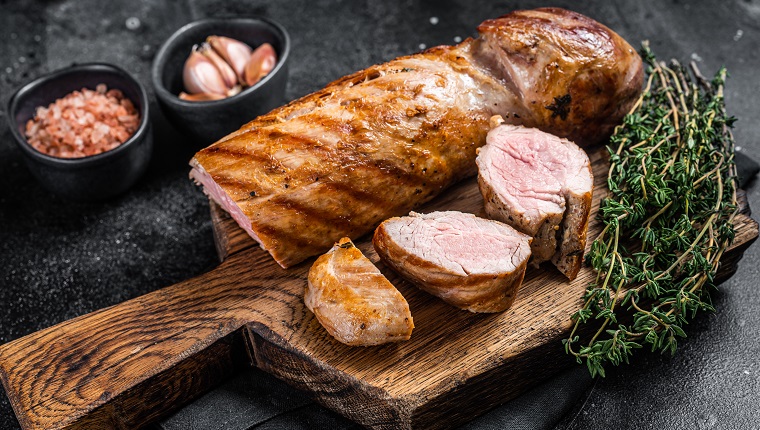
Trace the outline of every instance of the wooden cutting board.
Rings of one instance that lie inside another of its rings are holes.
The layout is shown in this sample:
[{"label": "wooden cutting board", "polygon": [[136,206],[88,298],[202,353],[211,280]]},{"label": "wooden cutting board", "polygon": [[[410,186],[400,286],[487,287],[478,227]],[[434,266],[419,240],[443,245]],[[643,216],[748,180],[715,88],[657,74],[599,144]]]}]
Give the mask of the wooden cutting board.
[{"label": "wooden cutting board", "polygon": [[[586,266],[571,284],[549,264],[528,271],[512,309],[498,314],[475,314],[456,309],[406,283],[382,264],[378,265],[408,300],[416,327],[409,342],[367,348],[345,346],[331,338],[302,303],[306,277],[313,259],[284,271],[219,208],[211,204],[216,243],[222,263],[209,273],[99,311],[85,315],[0,346],[0,378],[23,429],[74,428],[134,428],[157,420],[211,388],[243,366],[252,364],[310,393],[320,403],[370,428],[442,428],[456,426],[515,396],[574,362],[564,354],[561,343],[571,326],[570,316],[581,303],[581,295],[593,274]],[[474,178],[459,184],[418,211],[459,210],[483,215],[482,200]],[[749,216],[745,201],[745,212],[736,218],[736,240],[724,257],[719,276],[723,280],[732,274],[745,249],[758,237],[758,225]],[[595,237],[599,229],[594,214],[605,191],[606,166],[599,150],[591,155],[596,181],[589,238]],[[356,243],[376,264],[378,259],[367,237]]]}]

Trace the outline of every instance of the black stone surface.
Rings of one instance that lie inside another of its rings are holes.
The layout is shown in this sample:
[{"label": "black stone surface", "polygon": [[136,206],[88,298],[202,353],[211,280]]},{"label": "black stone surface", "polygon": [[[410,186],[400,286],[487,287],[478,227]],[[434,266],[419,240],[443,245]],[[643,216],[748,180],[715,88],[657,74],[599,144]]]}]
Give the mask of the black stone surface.
[{"label": "black stone surface", "polygon": [[[474,0],[412,1],[218,1],[186,0],[173,2],[69,0],[41,2],[0,2],[0,219],[0,344],[65,320],[166,286],[203,272],[216,264],[206,200],[187,178],[187,162],[195,149],[152,108],[155,138],[154,155],[147,174],[129,193],[104,204],[77,204],[63,201],[41,189],[24,166],[6,126],[5,102],[12,91],[35,76],[76,62],[103,61],[120,65],[148,85],[151,58],[162,41],[183,24],[198,18],[263,15],[284,24],[293,38],[291,76],[285,98],[292,99],[312,91],[349,72],[429,46],[454,43],[454,38],[472,36],[479,21],[516,9],[547,5],[537,1],[478,1]],[[721,286],[714,299],[718,313],[702,315],[686,329],[688,336],[674,357],[641,353],[629,366],[614,370],[581,396],[574,409],[555,425],[559,429],[657,428],[705,428],[738,429],[760,428],[760,305],[756,289],[760,275],[760,247],[750,247],[735,276]],[[660,58],[695,59],[706,74],[725,64],[731,73],[725,93],[729,111],[738,118],[735,134],[741,151],[760,158],[760,103],[758,99],[760,60],[760,0],[611,2],[599,0],[588,2],[557,1],[552,3],[579,11],[606,24],[634,44],[647,38]],[[289,416],[287,428],[330,427],[339,425],[338,416],[307,404]],[[0,395],[0,429],[13,429],[19,426],[4,395]],[[751,206],[760,203],[760,188],[751,182],[747,189]],[[479,428],[504,428],[505,421],[477,421]],[[141,25],[127,29],[126,19],[137,17]]]}]

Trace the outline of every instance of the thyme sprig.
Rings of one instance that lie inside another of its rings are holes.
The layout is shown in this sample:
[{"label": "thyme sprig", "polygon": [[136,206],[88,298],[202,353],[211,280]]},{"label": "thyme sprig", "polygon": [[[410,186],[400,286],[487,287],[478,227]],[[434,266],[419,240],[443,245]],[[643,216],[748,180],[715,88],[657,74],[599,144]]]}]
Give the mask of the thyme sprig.
[{"label": "thyme sprig", "polygon": [[738,211],[733,137],[730,130],[735,119],[726,115],[723,93],[726,71],[723,67],[709,83],[692,62],[690,71],[675,61],[668,65],[657,61],[645,41],[641,53],[648,70],[645,90],[621,125],[616,128],[609,144],[610,167],[607,179],[609,193],[598,210],[604,228],[592,244],[586,260],[595,270],[596,278],[585,290],[583,306],[571,316],[575,323],[570,336],[563,341],[567,353],[573,355],[579,363],[585,362],[592,376],[605,375],[604,364],[627,363],[634,350],[649,344],[652,351],[675,353],[678,338],[687,337],[682,327],[700,311],[714,311],[709,295],[721,257],[734,238],[733,220]]}]

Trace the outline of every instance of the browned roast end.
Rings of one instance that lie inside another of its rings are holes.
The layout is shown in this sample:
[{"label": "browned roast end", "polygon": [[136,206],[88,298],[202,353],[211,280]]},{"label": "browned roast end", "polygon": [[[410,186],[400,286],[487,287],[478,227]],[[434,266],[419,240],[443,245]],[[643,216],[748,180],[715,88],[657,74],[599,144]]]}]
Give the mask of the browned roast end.
[{"label": "browned roast end", "polygon": [[[541,129],[561,137],[565,137],[582,146],[598,143],[607,138],[629,110],[642,91],[643,69],[641,58],[633,47],[612,30],[596,21],[578,13],[559,8],[542,8],[531,10],[519,10],[495,19],[486,20],[478,27],[481,37],[476,58],[504,81],[507,86],[520,95],[523,105],[530,113],[530,118],[522,118],[513,123]],[[506,117],[508,123],[514,118]]]},{"label": "browned roast end", "polygon": [[310,269],[304,299],[306,305],[315,315],[320,324],[337,340],[350,346],[371,346],[391,342],[409,340],[414,326],[408,304],[399,291],[390,283],[361,251],[347,238],[343,238],[327,253],[319,257]]},{"label": "browned roast end", "polygon": [[499,312],[508,309],[515,300],[517,290],[523,279],[530,252],[530,238],[499,222],[478,218],[471,214],[448,211],[425,214],[413,213],[409,216],[392,218],[384,222],[376,229],[373,244],[383,262],[421,289],[442,299],[452,305],[473,312]]}]

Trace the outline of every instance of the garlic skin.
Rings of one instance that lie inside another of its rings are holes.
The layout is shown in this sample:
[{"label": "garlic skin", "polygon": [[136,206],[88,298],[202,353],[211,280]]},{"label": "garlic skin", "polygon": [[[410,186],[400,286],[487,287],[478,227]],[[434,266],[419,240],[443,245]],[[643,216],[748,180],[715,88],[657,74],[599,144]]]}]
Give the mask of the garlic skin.
[{"label": "garlic skin", "polygon": [[277,56],[273,47],[268,43],[264,43],[254,50],[245,68],[244,78],[246,86],[252,86],[272,71],[277,62]]},{"label": "garlic skin", "polygon": [[186,91],[193,94],[204,93],[209,93],[225,95],[229,89],[217,67],[211,61],[208,57],[193,49],[184,66],[183,73],[183,81]]},{"label": "garlic skin", "polygon": [[220,36],[209,36],[206,41],[232,68],[237,76],[238,80],[241,84],[245,82],[244,75],[246,65],[250,59],[253,50],[246,44],[231,38]]},{"label": "garlic skin", "polygon": [[198,50],[200,52],[204,55],[217,67],[227,87],[232,88],[239,83],[236,74],[230,65],[207,43],[203,43]]},{"label": "garlic skin", "polygon": [[185,92],[181,92],[179,95],[180,99],[188,101],[211,101],[220,100],[225,98],[227,96],[213,93],[205,93],[189,94]]}]

